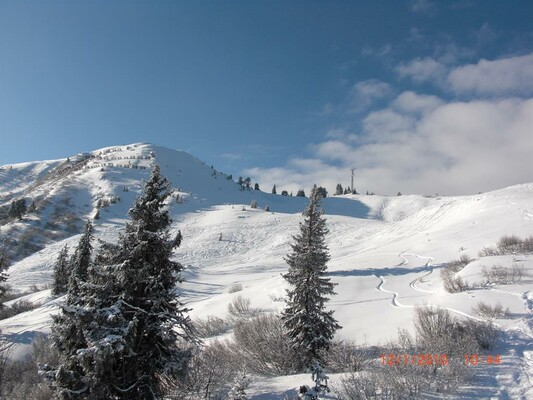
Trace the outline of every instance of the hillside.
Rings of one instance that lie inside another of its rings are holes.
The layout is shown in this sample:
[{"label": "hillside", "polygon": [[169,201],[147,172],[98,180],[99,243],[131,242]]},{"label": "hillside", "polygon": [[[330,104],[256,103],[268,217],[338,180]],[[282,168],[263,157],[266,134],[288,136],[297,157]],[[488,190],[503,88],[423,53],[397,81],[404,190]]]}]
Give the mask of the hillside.
[{"label": "hillside", "polygon": [[[224,316],[232,299],[238,295],[250,298],[252,306],[267,312],[282,309],[285,285],[281,274],[288,268],[284,261],[307,199],[239,189],[239,186],[225,175],[186,153],[148,144],[133,144],[102,149],[60,160],[27,163],[0,167],[0,209],[6,210],[13,199],[22,198],[35,202],[36,212],[27,214],[21,221],[3,220],[0,230],[0,241],[7,240],[13,261],[7,282],[16,290],[24,291],[37,284],[41,288],[50,283],[52,267],[61,246],[75,247],[84,220],[100,214],[95,223],[97,238],[114,242],[127,217],[126,213],[140,191],[152,164],[160,164],[163,173],[172,183],[176,196],[169,204],[174,221],[173,229],[182,231],[184,239],[174,258],[186,266],[185,282],[181,288],[183,299],[191,309],[192,317]],[[414,307],[424,305],[442,306],[461,318],[484,319],[473,311],[480,301],[492,304],[500,303],[509,308],[509,316],[494,321],[506,332],[501,347],[502,364],[497,367],[477,367],[490,377],[477,382],[486,397],[507,398],[533,398],[533,256],[523,254],[477,257],[482,248],[494,245],[504,235],[530,236],[533,231],[533,184],[524,184],[478,195],[449,197],[352,195],[325,198],[323,202],[329,233],[327,240],[331,255],[329,274],[337,285],[337,295],[329,302],[343,328],[338,333],[339,338],[377,346],[396,337],[398,328],[412,329]],[[50,313],[57,311],[56,299],[50,297],[48,289],[25,296],[28,300],[42,304],[40,308],[0,321],[0,329],[5,339],[13,344],[13,356],[25,354],[34,336],[50,330]],[[528,275],[518,283],[483,286],[482,268],[494,265],[521,265]],[[474,288],[458,293],[447,293],[439,271],[463,254],[473,259],[459,274]],[[266,386],[273,393],[280,393],[295,386],[290,380],[274,380],[270,382],[257,382],[255,386],[258,396]],[[228,293],[233,283],[242,283],[243,291]],[[257,201],[258,209],[249,208],[252,199]],[[473,391],[463,393],[465,397],[477,397]]]}]

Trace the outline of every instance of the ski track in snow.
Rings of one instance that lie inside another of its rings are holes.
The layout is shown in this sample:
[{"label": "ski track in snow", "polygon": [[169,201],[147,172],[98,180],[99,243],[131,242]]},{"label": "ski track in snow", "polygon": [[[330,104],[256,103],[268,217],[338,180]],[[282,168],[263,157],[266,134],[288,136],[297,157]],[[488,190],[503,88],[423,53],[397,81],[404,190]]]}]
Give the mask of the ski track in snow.
[{"label": "ski track in snow", "polygon": [[[399,298],[400,296],[398,292],[388,290],[383,287],[386,282],[383,276],[373,275],[380,281],[376,289],[380,291],[385,293],[392,294],[391,305],[397,308],[414,308],[419,307],[416,305],[407,305],[399,303]],[[402,252],[399,256],[404,260],[400,265],[404,265],[408,263],[408,259],[404,256],[415,256],[421,259],[425,258],[428,259],[426,266],[427,268],[430,262],[434,260],[432,257],[422,256],[415,254]],[[460,315],[464,317],[478,321],[483,321],[483,319],[474,316],[462,311],[449,307],[442,307],[453,313]],[[434,292],[426,291],[415,288],[414,282],[430,274],[434,270],[432,269],[422,277],[417,278],[408,285],[413,289],[421,292],[430,293],[436,293]],[[424,307],[434,307],[436,306],[428,304]],[[494,324],[497,326],[499,324]]]},{"label": "ski track in snow", "polygon": [[385,284],[385,279],[381,276],[374,275],[376,278],[380,280],[380,282],[376,288],[376,289],[385,293],[392,294],[393,296],[391,302],[392,306],[399,308],[400,307],[411,307],[409,306],[404,306],[398,303],[397,299],[398,297],[398,293],[387,290],[383,288],[384,282]]}]

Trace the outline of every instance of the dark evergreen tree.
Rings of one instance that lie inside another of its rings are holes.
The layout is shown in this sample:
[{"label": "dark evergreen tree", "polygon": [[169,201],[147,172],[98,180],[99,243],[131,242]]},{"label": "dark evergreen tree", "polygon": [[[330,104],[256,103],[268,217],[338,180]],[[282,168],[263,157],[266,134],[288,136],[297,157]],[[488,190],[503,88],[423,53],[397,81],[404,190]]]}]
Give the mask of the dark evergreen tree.
[{"label": "dark evergreen tree", "polygon": [[343,195],[344,193],[344,191],[342,186],[339,182],[336,186],[335,196],[336,195]]},{"label": "dark evergreen tree", "polygon": [[16,219],[21,220],[23,215],[27,212],[26,202],[25,199],[20,199],[12,201],[11,206],[9,212],[9,217]]},{"label": "dark evergreen tree", "polygon": [[245,188],[248,190],[251,190],[251,178],[249,177],[247,177],[244,181]]},{"label": "dark evergreen tree", "polygon": [[56,393],[58,399],[90,399],[89,383],[78,358],[78,351],[87,348],[85,330],[88,324],[86,306],[86,294],[88,271],[91,264],[93,230],[92,221],[88,221],[79,242],[71,259],[71,264],[66,301],[61,307],[61,313],[52,316],[53,321],[51,337],[60,354],[60,365],[52,374]]},{"label": "dark evergreen tree", "polygon": [[170,237],[169,229],[172,221],[164,203],[170,194],[170,183],[160,175],[160,168],[156,166],[144,189],[144,194],[138,198],[134,206],[129,212],[132,221],[126,225],[126,230],[119,243],[118,264],[117,270],[122,290],[120,297],[120,305],[123,317],[131,329],[125,339],[125,349],[121,366],[114,371],[116,382],[124,399],[161,399],[166,384],[185,370],[191,353],[187,348],[187,342],[194,341],[191,321],[187,314],[189,310],[183,307],[175,290],[177,284],[181,282],[182,265],[171,260],[173,250],[181,244],[182,236],[180,231],[175,237]]},{"label": "dark evergreen tree", "polygon": [[69,262],[67,246],[65,245],[60,251],[57,258],[53,270],[52,295],[58,295],[66,293],[68,289],[69,278],[70,274],[70,264]]},{"label": "dark evergreen tree", "polygon": [[161,176],[159,167],[155,167],[142,195],[129,212],[131,219],[117,244],[104,243],[91,267],[86,244],[90,242],[84,234],[73,257],[73,265],[66,303],[61,314],[54,321],[53,336],[62,354],[62,364],[54,374],[59,398],[67,399],[116,399],[127,400],[162,399],[165,388],[185,370],[190,356],[187,342],[195,341],[187,311],[179,301],[175,288],[181,280],[182,265],[170,260],[174,248],[180,245],[182,238],[180,231],[175,237],[171,237],[169,231],[171,220],[165,203],[170,194],[170,184]]},{"label": "dark evergreen tree", "polygon": [[272,194],[277,194],[276,185],[273,185],[272,192]]},{"label": "dark evergreen tree", "polygon": [[304,221],[300,223],[300,233],[293,237],[295,243],[291,245],[292,251],[285,259],[289,266],[289,271],[283,275],[291,287],[287,290],[288,297],[286,307],[282,314],[282,319],[298,356],[301,368],[310,367],[314,361],[323,363],[323,352],[329,349],[331,341],[339,325],[333,316],[333,311],[326,311],[325,306],[330,296],[334,294],[334,284],[325,276],[327,269],[326,263],[330,259],[324,236],[328,233],[320,202],[321,198],[315,185],[312,190],[308,205],[303,213]]},{"label": "dark evergreen tree", "polygon": [[284,189],[281,193],[282,196],[288,196],[288,192],[285,190]]},{"label": "dark evergreen tree", "polygon": [[317,194],[322,198],[326,198],[328,193],[326,189],[322,187],[319,187],[315,190],[317,190]]},{"label": "dark evergreen tree", "polygon": [[[145,186],[144,193],[129,211],[131,222],[127,223],[125,233],[120,237],[118,245],[106,245],[97,259],[99,263],[113,265],[114,274],[119,295],[113,295],[117,301],[110,307],[106,305],[98,315],[99,325],[87,334],[96,349],[87,358],[84,364],[89,368],[96,359],[102,367],[95,371],[101,376],[100,371],[108,369],[112,378],[100,383],[99,392],[107,396],[113,392],[116,399],[161,399],[166,386],[184,371],[191,356],[186,343],[194,340],[191,322],[175,291],[176,284],[182,281],[180,264],[171,260],[173,250],[180,245],[182,239],[181,232],[170,238],[169,228],[172,221],[165,205],[166,200],[170,194],[170,183],[160,175],[160,170],[157,165]],[[115,333],[114,347],[110,350],[105,345],[110,331]],[[103,319],[107,311],[114,313],[115,322],[111,325]]]},{"label": "dark evergreen tree", "polygon": [[29,207],[28,208],[28,212],[30,213],[34,213],[36,210],[36,205],[34,200],[31,201],[33,202],[31,202]]},{"label": "dark evergreen tree", "polygon": [[260,190],[259,184],[257,183],[255,183],[254,188],[254,190]]},{"label": "dark evergreen tree", "polygon": [[0,309],[4,308],[3,302],[6,292],[6,287],[5,283],[8,279],[8,275],[6,272],[10,265],[6,247],[4,244],[0,249]]},{"label": "dark evergreen tree", "polygon": [[303,189],[299,189],[296,195],[298,197],[305,197],[305,193]]},{"label": "dark evergreen tree", "polygon": [[244,190],[244,181],[242,177],[240,175],[237,182],[237,183],[239,186],[239,190]]}]

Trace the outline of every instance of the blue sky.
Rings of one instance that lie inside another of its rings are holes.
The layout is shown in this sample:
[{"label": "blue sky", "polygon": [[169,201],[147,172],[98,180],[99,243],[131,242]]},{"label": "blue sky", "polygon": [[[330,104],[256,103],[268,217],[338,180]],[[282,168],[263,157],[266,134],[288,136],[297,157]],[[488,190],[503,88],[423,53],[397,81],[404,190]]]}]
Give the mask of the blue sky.
[{"label": "blue sky", "polygon": [[358,191],[457,194],[477,192],[533,180],[530,160],[533,146],[533,3],[526,1],[463,0],[459,1],[177,1],[0,1],[0,164],[61,157],[105,146],[143,141],[184,150],[225,172],[254,178],[268,191],[274,183],[287,189],[308,188],[314,182],[333,189],[336,182],[349,183],[349,168],[356,167]]}]

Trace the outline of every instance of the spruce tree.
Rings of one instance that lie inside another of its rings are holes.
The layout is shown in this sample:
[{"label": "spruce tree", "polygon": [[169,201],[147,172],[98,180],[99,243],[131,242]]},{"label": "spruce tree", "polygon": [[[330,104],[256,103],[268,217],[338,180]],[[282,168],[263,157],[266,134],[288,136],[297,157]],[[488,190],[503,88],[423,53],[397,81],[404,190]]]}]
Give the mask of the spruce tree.
[{"label": "spruce tree", "polygon": [[57,258],[53,270],[52,295],[58,295],[66,293],[68,288],[70,269],[70,265],[68,257],[68,250],[66,244],[60,251]]},{"label": "spruce tree", "polygon": [[276,185],[273,185],[272,192],[272,194],[277,194],[277,192]]},{"label": "spruce tree", "polygon": [[7,273],[5,272],[9,267],[10,265],[5,244],[0,248],[0,309],[4,308],[3,301],[6,291],[6,287],[4,283],[7,281],[8,277]]},{"label": "spruce tree", "polygon": [[169,230],[172,221],[166,206],[166,200],[171,194],[170,185],[166,179],[161,176],[159,167],[155,166],[143,192],[129,212],[132,221],[126,224],[125,233],[120,237],[118,245],[114,247],[115,253],[100,257],[104,261],[113,261],[120,291],[115,307],[117,320],[123,319],[122,349],[120,359],[112,369],[114,379],[113,388],[118,399],[161,399],[166,386],[174,379],[184,372],[191,354],[187,347],[187,342],[194,341],[191,322],[187,314],[188,310],[181,304],[175,291],[176,285],[182,281],[181,275],[182,265],[171,260],[173,250],[180,245],[182,239],[181,232],[171,238]]},{"label": "spruce tree", "polygon": [[12,201],[8,216],[14,219],[22,220],[22,216],[27,212],[27,209],[25,199],[20,199]]},{"label": "spruce tree", "polygon": [[287,292],[288,297],[286,307],[282,314],[282,319],[293,346],[299,359],[300,368],[310,367],[314,362],[323,363],[323,352],[328,350],[336,330],[341,327],[333,317],[333,311],[326,311],[326,303],[331,295],[335,295],[334,288],[335,284],[331,283],[329,278],[325,277],[327,269],[326,264],[330,258],[325,241],[325,236],[328,232],[321,207],[321,197],[315,184],[312,190],[307,207],[303,213],[304,221],[300,223],[300,233],[293,237],[295,243],[291,245],[292,250],[285,259],[290,269],[283,276],[290,286]]},{"label": "spruce tree", "polygon": [[336,186],[335,196],[336,195],[343,195],[344,193],[344,191],[342,186],[339,182]]},{"label": "spruce tree", "polygon": [[86,378],[77,356],[79,350],[87,347],[85,333],[84,331],[88,322],[86,316],[86,286],[89,268],[91,263],[93,230],[92,224],[90,220],[86,223],[83,233],[71,259],[71,270],[68,282],[68,288],[65,302],[61,307],[61,313],[53,316],[52,339],[60,354],[60,364],[53,374],[54,385],[56,389],[56,398],[61,399],[82,399],[89,398],[89,383]]}]

